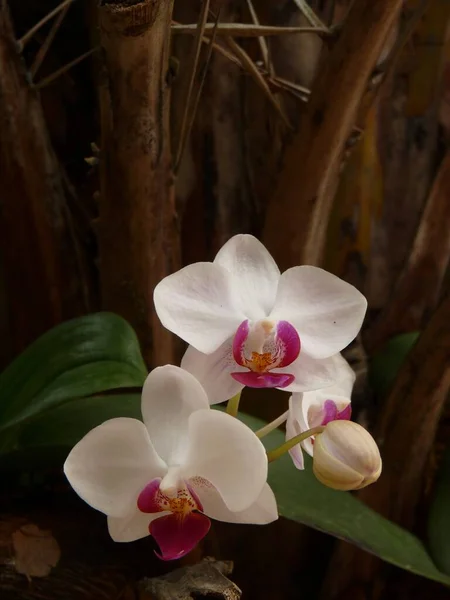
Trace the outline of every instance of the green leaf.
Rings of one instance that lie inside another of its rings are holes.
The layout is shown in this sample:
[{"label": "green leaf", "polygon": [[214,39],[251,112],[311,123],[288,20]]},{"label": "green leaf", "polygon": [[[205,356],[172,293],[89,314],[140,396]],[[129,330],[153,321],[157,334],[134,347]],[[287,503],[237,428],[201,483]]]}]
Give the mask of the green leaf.
[{"label": "green leaf", "polygon": [[35,342],[0,375],[0,432],[12,427],[19,427],[33,417],[73,399],[92,395],[108,390],[129,387],[141,387],[148,373],[141,355],[137,337],[130,325],[119,316],[109,313],[98,313],[67,322],[49,331]]},{"label": "green leaf", "polygon": [[[305,470],[301,472],[294,467],[288,454],[269,465],[269,482],[276,496],[280,514],[287,518],[310,526],[314,528],[350,542],[378,556],[382,559],[406,570],[450,586],[450,577],[439,571],[420,540],[410,533],[381,516],[365,505],[350,493],[334,491],[320,484],[313,474],[311,460],[306,456]],[[280,445],[285,441],[283,432],[276,430],[265,439],[271,449]],[[243,421],[254,430],[261,428],[265,424],[257,418],[246,415],[240,415]]]},{"label": "green leaf", "polygon": [[24,450],[32,450],[45,447],[65,447],[69,450],[85,435],[92,429],[109,419],[119,417],[129,417],[141,420],[141,394],[113,394],[102,396],[75,399],[64,405],[51,410],[40,416],[24,427],[19,437],[19,449]]},{"label": "green leaf", "polygon": [[412,332],[399,335],[393,338],[377,353],[372,357],[369,367],[369,377],[372,386],[379,396],[384,397],[392,385],[399,370],[406,358],[409,352],[416,342],[420,334],[419,332]]},{"label": "green leaf", "polygon": [[445,451],[443,459],[436,481],[433,500],[430,509],[428,519],[428,536],[430,552],[439,568],[450,576],[450,445]]}]

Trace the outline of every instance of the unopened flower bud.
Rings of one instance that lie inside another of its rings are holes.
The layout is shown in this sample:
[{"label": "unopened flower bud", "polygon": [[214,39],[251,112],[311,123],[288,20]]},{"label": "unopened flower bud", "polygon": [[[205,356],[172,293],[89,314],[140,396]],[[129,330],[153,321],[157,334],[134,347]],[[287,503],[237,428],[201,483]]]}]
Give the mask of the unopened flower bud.
[{"label": "unopened flower bud", "polygon": [[315,437],[313,461],[313,471],[319,481],[330,488],[347,491],[360,489],[376,481],[381,474],[382,464],[381,458],[377,444],[369,432],[356,423],[344,420],[336,420],[327,424],[324,431]]}]

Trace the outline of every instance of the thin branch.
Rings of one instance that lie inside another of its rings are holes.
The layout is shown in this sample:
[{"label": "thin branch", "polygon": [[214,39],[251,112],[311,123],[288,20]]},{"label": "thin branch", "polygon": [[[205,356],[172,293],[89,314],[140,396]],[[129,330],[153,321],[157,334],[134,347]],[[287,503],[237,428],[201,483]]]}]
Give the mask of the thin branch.
[{"label": "thin branch", "polygon": [[251,58],[235,41],[231,36],[227,40],[229,45],[231,48],[241,61],[245,69],[250,75],[262,90],[287,127],[291,128],[289,121],[283,110],[272,93],[267,82]]},{"label": "thin branch", "polygon": [[[184,145],[179,150],[179,162],[176,163],[174,167],[174,173],[177,174],[180,166],[184,151],[184,148],[191,132],[199,104],[201,95],[206,78],[214,47],[215,37],[215,32],[214,32],[210,39],[210,42],[203,67],[202,72],[192,110],[189,119],[184,140]],[[221,6],[220,6],[217,14],[216,25],[218,24],[220,18]]]},{"label": "thin branch", "polygon": [[[270,58],[270,54],[268,44],[263,36],[258,36],[258,43],[260,47],[262,57],[265,67],[270,74],[273,75],[273,67],[272,62]],[[255,26],[260,26],[260,23],[257,14],[253,5],[252,0],[247,0],[247,5],[252,19]]]},{"label": "thin branch", "polygon": [[[323,26],[313,27],[283,27],[259,25],[239,23],[220,23],[217,28],[217,35],[244,37],[277,36],[275,35],[291,34],[315,33],[321,36],[327,36],[332,35],[331,31],[327,28]],[[185,24],[173,23],[171,28],[173,34],[195,34],[197,31],[197,24]],[[214,27],[214,23],[205,23],[204,35],[211,36]]]},{"label": "thin branch", "polygon": [[42,64],[57,32],[59,29],[70,7],[70,2],[62,9],[57,17],[53,23],[51,28],[44,42],[39,50],[31,67],[30,72],[33,79]]},{"label": "thin branch", "polygon": [[180,165],[181,157],[187,138],[187,127],[189,115],[189,108],[195,80],[202,43],[205,32],[205,28],[209,10],[210,0],[203,0],[198,22],[195,26],[195,39],[191,63],[190,78],[186,100],[185,109],[183,116],[180,133],[180,137],[177,151],[175,157],[175,165]]},{"label": "thin branch", "polygon": [[31,39],[38,30],[61,11],[65,9],[65,7],[73,3],[76,0],[64,0],[63,2],[50,12],[37,23],[21,38],[17,41],[20,51],[22,51],[27,42]]},{"label": "thin branch", "polygon": [[294,0],[294,2],[299,9],[303,14],[310,24],[315,27],[319,27],[327,29],[325,25],[308,4],[307,0]]},{"label": "thin branch", "polygon": [[94,53],[100,49],[100,47],[95,47],[62,67],[48,76],[44,78],[38,82],[33,86],[36,89],[41,89],[49,84],[72,68],[74,66],[81,62],[86,58],[90,56]]}]

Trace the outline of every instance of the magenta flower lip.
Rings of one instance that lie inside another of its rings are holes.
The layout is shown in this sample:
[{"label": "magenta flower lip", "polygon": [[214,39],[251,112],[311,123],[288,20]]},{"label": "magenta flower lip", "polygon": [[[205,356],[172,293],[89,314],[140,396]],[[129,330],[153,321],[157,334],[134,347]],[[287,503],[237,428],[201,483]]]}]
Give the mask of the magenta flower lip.
[{"label": "magenta flower lip", "polygon": [[259,373],[251,371],[247,372],[232,372],[231,375],[234,379],[243,385],[255,388],[283,388],[289,386],[295,379],[294,375],[285,373]]},{"label": "magenta flower lip", "polygon": [[272,322],[266,318],[251,325],[248,320],[243,321],[237,329],[232,346],[233,357],[237,364],[250,370],[247,372],[232,372],[231,376],[240,383],[249,387],[259,388],[286,387],[292,383],[295,378],[292,374],[284,373],[272,373],[273,369],[286,367],[293,363],[300,353],[301,344],[299,336],[295,328],[286,321]]}]

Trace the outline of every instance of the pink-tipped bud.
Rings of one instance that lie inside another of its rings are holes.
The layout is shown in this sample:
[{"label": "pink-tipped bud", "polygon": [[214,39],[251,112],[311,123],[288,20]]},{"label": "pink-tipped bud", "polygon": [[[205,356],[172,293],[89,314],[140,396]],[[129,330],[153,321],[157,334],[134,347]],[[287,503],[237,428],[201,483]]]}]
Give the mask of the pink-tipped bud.
[{"label": "pink-tipped bud", "polygon": [[313,471],[318,480],[325,485],[331,488],[344,491],[361,489],[376,481],[380,476],[382,468],[382,462],[379,450],[375,441],[368,431],[356,423],[344,420],[335,420],[327,424],[324,431],[315,438],[313,461]]}]

